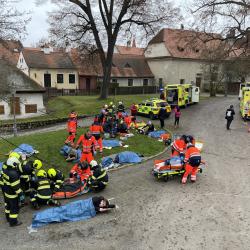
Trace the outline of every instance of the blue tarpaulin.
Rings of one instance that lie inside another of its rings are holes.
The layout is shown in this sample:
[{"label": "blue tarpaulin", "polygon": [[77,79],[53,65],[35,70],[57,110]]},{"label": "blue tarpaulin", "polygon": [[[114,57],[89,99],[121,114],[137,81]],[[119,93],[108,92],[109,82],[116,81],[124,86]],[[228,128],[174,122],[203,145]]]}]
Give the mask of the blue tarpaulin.
[{"label": "blue tarpaulin", "polygon": [[154,131],[149,133],[148,136],[154,138],[161,138],[159,137],[163,134],[166,134],[166,131],[162,130],[158,130],[160,131]]},{"label": "blue tarpaulin", "polygon": [[0,171],[1,171],[3,166],[3,162],[0,162]]},{"label": "blue tarpaulin", "polygon": [[51,223],[68,222],[73,222],[82,220],[86,220],[96,216],[96,212],[92,201],[92,198],[89,198],[89,199],[72,202],[62,206],[48,209],[44,210],[35,214],[32,221],[32,228],[38,228],[46,225]]},{"label": "blue tarpaulin", "polygon": [[113,163],[113,159],[112,158],[108,156],[109,157],[104,157],[102,160],[101,164],[103,168],[107,168]]},{"label": "blue tarpaulin", "polygon": [[122,164],[127,163],[140,163],[142,161],[140,157],[136,153],[128,151],[127,151],[120,153],[116,155],[115,160],[115,162]]},{"label": "blue tarpaulin", "polygon": [[30,156],[36,153],[35,149],[33,148],[34,147],[28,144],[22,144],[17,147],[19,148],[16,148],[12,151],[19,153],[24,154],[28,156]]},{"label": "blue tarpaulin", "polygon": [[117,140],[113,139],[115,140],[105,140],[104,138],[103,143],[103,147],[112,147],[112,148],[116,147],[120,147],[121,145],[121,143]]}]

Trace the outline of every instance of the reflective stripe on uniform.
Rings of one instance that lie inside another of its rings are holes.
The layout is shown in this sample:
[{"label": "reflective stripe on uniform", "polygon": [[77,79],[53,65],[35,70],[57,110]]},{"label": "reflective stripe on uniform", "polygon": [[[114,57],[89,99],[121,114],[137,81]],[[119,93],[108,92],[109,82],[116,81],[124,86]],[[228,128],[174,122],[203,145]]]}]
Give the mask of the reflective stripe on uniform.
[{"label": "reflective stripe on uniform", "polygon": [[18,216],[18,214],[9,214],[9,218],[16,219]]},{"label": "reflective stripe on uniform", "polygon": [[37,196],[38,198],[43,199],[51,199],[51,195],[48,196],[40,195],[38,192]]},{"label": "reflective stripe on uniform", "polygon": [[18,195],[16,194],[12,195],[5,193],[4,192],[5,197],[10,198],[8,199],[13,199],[18,197]]},{"label": "reflective stripe on uniform", "polygon": [[37,190],[50,189],[50,185],[46,185],[42,186],[39,186],[37,189]]},{"label": "reflective stripe on uniform", "polygon": [[10,213],[10,210],[5,209],[5,213],[8,214]]},{"label": "reflective stripe on uniform", "polygon": [[20,184],[20,179],[12,183],[9,184],[13,187],[14,187]]}]

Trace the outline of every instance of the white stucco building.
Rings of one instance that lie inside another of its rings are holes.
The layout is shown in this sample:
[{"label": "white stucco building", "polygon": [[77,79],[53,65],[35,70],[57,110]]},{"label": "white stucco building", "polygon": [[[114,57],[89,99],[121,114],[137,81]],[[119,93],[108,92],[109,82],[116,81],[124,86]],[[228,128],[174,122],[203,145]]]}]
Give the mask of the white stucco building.
[{"label": "white stucco building", "polygon": [[43,115],[45,111],[43,100],[43,94],[46,90],[38,84],[27,76],[22,72],[15,67],[10,65],[6,60],[0,60],[0,119],[4,120],[9,119],[13,119],[14,112],[16,114],[16,118],[23,118],[32,117],[36,116]]}]

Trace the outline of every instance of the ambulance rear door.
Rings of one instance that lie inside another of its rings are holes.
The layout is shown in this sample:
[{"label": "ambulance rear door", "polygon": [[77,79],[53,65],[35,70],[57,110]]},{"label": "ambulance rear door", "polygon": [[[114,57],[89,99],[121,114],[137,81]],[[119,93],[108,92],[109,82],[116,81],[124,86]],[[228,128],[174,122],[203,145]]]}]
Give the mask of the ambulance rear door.
[{"label": "ambulance rear door", "polygon": [[199,87],[195,86],[192,86],[192,103],[198,103],[199,101],[200,95],[200,91]]}]

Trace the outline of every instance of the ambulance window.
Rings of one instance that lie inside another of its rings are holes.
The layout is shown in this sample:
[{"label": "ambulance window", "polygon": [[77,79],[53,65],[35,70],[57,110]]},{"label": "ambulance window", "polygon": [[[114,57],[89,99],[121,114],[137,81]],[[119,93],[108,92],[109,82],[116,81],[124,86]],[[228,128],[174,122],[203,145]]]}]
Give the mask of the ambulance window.
[{"label": "ambulance window", "polygon": [[146,103],[146,106],[152,106],[152,103]]},{"label": "ambulance window", "polygon": [[161,107],[163,105],[165,108],[167,104],[166,102],[160,102],[162,103],[157,103],[157,107]]}]

